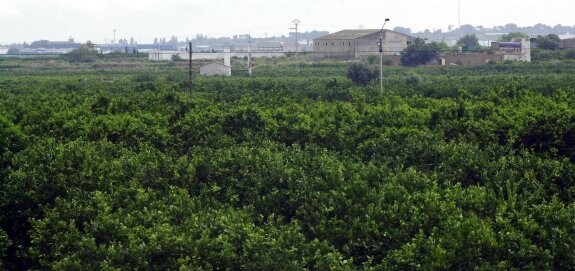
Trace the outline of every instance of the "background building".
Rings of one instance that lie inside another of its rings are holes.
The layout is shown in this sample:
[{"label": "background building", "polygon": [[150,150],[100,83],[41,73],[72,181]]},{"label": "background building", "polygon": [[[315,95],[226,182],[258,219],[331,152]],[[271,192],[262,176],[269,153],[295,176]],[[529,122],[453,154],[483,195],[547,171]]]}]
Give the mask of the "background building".
[{"label": "background building", "polygon": [[569,38],[567,39],[562,39],[560,43],[560,48],[563,49],[575,48],[575,38]]},{"label": "background building", "polygon": [[527,38],[521,39],[515,39],[510,42],[493,42],[490,47],[495,50],[497,54],[503,55],[503,61],[509,60],[514,61],[518,61],[531,62],[531,40]]},{"label": "background building", "polygon": [[[379,43],[381,32],[379,29],[372,30],[345,30],[317,38],[313,40],[313,52],[328,56],[351,57],[358,58],[362,56],[377,54],[379,53]],[[383,30],[383,50],[385,55],[399,55],[415,38],[411,36],[390,30]]]}]

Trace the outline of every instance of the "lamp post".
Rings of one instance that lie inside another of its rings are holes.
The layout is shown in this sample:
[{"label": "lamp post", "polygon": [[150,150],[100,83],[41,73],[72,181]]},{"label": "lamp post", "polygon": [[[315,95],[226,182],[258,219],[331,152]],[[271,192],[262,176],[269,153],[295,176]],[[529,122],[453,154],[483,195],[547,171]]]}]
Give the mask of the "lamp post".
[{"label": "lamp post", "polygon": [[296,26],[292,28],[289,29],[295,30],[295,52],[296,68],[296,72],[299,73],[299,69],[298,54],[298,26],[301,22],[300,20],[296,19],[295,19],[291,22]]},{"label": "lamp post", "polygon": [[379,44],[380,62],[380,79],[381,93],[383,93],[383,35],[385,24],[391,19],[387,18],[386,17],[383,25],[381,29],[380,36]]}]

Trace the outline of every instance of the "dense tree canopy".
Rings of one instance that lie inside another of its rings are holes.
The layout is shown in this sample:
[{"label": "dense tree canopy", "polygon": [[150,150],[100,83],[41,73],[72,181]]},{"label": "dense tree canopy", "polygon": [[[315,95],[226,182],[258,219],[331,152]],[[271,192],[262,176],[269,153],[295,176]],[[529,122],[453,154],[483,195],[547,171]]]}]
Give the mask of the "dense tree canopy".
[{"label": "dense tree canopy", "polygon": [[414,66],[426,64],[431,61],[435,59],[439,56],[439,50],[440,46],[436,43],[432,43],[426,44],[425,39],[417,38],[401,53],[401,61],[402,65],[409,66]]},{"label": "dense tree canopy", "polygon": [[85,44],[83,44],[78,48],[73,50],[67,54],[67,57],[70,62],[94,62],[97,52],[94,46],[94,44],[89,41]]},{"label": "dense tree canopy", "polygon": [[548,34],[550,35],[543,36],[539,36],[537,40],[537,47],[542,49],[549,50],[555,50],[559,48],[560,44],[560,38],[555,34]]},{"label": "dense tree canopy", "polygon": [[498,41],[503,42],[509,42],[517,38],[528,38],[530,37],[526,34],[521,32],[511,32],[501,36],[498,40]]},{"label": "dense tree canopy", "polygon": [[478,38],[473,34],[468,34],[458,40],[457,43],[458,46],[462,47],[462,50],[466,52],[471,52],[479,50],[481,47],[479,43]]},{"label": "dense tree canopy", "polygon": [[380,94],[378,86],[355,86],[345,75],[346,64],[327,64],[317,71],[330,75],[318,76],[302,65],[299,75],[289,78],[291,67],[265,70],[266,77],[201,78],[194,82],[194,97],[190,98],[181,79],[186,77],[166,68],[160,73],[69,73],[56,75],[3,73],[0,80],[0,266],[9,270],[440,270],[572,270],[575,265],[575,115],[575,64],[500,64],[478,67],[386,68],[386,94]]},{"label": "dense tree canopy", "polygon": [[357,63],[352,63],[348,65],[347,74],[347,78],[351,80],[354,84],[358,85],[365,86],[371,82],[378,79],[379,74],[379,70],[373,66],[363,62]]}]

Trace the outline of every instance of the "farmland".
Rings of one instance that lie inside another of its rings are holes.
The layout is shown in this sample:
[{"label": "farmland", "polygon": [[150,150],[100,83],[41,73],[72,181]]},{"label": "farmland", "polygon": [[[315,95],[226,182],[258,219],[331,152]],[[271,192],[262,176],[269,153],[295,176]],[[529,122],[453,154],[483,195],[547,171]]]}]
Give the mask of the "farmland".
[{"label": "farmland", "polygon": [[505,270],[574,270],[575,258],[575,63],[499,64],[478,67],[386,68],[383,94],[378,83],[364,87],[355,86],[345,76],[345,62],[300,63],[286,62],[285,66],[265,59],[258,62],[252,79],[235,73],[233,77],[196,78],[192,97],[188,97],[185,64],[150,63],[142,59],[110,59],[89,63],[72,64],[60,59],[0,59],[0,265],[10,270],[134,270]]}]

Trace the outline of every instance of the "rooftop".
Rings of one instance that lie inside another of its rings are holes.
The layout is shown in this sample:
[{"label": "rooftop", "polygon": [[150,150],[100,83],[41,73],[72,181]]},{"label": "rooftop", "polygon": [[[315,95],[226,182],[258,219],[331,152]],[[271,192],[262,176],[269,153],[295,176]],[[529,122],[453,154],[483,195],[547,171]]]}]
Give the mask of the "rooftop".
[{"label": "rooftop", "polygon": [[[356,39],[377,33],[378,33],[382,30],[379,29],[363,29],[359,30],[344,30],[340,31],[324,36],[314,39],[317,40],[321,40],[325,39],[330,40],[347,40]],[[386,29],[385,32],[390,32],[395,33],[406,36],[409,36],[404,34]]]}]

